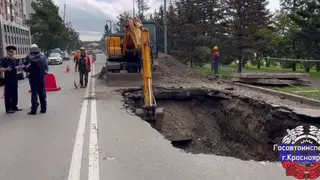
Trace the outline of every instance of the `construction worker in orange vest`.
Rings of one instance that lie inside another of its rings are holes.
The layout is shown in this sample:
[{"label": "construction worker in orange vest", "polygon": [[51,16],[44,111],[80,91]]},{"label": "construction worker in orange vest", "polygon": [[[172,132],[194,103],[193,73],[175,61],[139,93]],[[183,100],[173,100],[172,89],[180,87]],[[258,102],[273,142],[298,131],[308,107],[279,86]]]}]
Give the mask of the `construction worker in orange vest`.
[{"label": "construction worker in orange vest", "polygon": [[78,63],[77,59],[79,58],[80,54],[80,50],[78,50],[74,55],[74,60],[73,58],[75,65],[75,72],[77,72],[77,68],[78,64],[76,63]]},{"label": "construction worker in orange vest", "polygon": [[212,59],[212,63],[211,70],[214,70],[216,78],[217,77],[219,77],[219,62],[220,64],[219,50],[218,46],[216,46],[213,48]]},{"label": "construction worker in orange vest", "polygon": [[[88,75],[91,70],[91,60],[89,55],[87,55],[84,47],[81,47],[80,50],[80,54],[76,59],[77,63],[76,63],[78,66],[77,70],[79,71],[80,81],[80,87],[82,88],[86,88],[88,84]],[[83,84],[83,78],[85,82]]]}]

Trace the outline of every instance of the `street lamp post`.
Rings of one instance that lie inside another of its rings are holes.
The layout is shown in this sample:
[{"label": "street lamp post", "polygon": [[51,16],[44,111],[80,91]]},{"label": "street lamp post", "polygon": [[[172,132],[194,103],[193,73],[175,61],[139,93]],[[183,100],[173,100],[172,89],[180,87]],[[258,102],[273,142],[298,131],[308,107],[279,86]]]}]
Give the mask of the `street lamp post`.
[{"label": "street lamp post", "polygon": [[132,0],[133,4],[133,18],[135,18],[135,5],[134,1],[136,0]]}]

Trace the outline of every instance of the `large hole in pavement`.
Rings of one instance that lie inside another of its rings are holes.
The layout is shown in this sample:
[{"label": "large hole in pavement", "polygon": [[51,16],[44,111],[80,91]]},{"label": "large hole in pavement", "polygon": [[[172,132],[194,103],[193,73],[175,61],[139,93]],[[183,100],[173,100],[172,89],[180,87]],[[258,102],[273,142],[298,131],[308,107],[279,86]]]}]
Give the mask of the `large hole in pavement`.
[{"label": "large hole in pavement", "polygon": [[[246,98],[235,97],[230,94],[206,89],[190,89],[156,88],[155,93],[158,106],[164,108],[164,117],[162,121],[162,128],[157,130],[171,141],[174,146],[191,153],[197,153],[214,154],[224,156],[231,156],[245,160],[268,161],[278,161],[278,153],[273,150],[273,145],[281,142],[282,138],[286,135],[286,130],[294,128],[300,125],[310,125],[319,122],[320,118],[309,117],[297,114],[287,109],[273,106],[264,102]],[[143,104],[143,92],[139,89],[128,89],[121,91],[127,108],[140,108]],[[184,140],[183,138],[189,139],[192,136],[192,140]]]}]

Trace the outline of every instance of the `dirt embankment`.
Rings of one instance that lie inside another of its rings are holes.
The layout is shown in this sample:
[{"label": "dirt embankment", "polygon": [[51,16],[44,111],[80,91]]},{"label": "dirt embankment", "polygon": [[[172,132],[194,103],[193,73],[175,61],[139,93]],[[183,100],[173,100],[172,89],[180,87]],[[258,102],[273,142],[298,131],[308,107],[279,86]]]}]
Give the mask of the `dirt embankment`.
[{"label": "dirt embankment", "polygon": [[194,70],[181,62],[172,56],[161,53],[160,52],[157,60],[159,65],[157,71],[161,72],[161,87],[189,88],[193,88],[197,87],[199,88],[203,87],[224,92],[233,94],[235,96],[250,98],[257,100],[261,100],[267,103],[281,105],[290,108],[300,107],[301,108],[309,108],[318,109],[317,107],[313,107],[309,105],[303,104],[289,100],[285,98],[271,95],[259,92],[248,88],[242,87],[237,86],[232,84],[223,82],[216,78],[209,75],[205,75],[199,72]]}]

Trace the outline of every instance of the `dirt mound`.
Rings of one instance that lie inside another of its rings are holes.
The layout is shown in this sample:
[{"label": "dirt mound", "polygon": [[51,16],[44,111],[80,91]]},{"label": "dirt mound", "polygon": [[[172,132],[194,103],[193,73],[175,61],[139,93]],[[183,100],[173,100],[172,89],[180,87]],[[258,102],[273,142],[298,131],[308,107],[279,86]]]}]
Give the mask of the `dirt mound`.
[{"label": "dirt mound", "polygon": [[[170,140],[177,136],[180,138],[184,136],[192,136],[192,141],[174,142],[174,146],[182,149],[188,152],[195,153],[215,154],[225,156],[230,156],[246,160],[268,161],[278,161],[278,154],[272,149],[274,144],[279,143],[286,133],[286,129],[292,129],[299,125],[313,125],[317,122],[320,122],[320,118],[302,116],[282,107],[275,107],[262,101],[254,100],[250,98],[244,98],[236,97],[230,94],[203,88],[201,89],[188,89],[158,88],[155,92],[158,106],[164,108],[164,118],[162,121],[162,128],[157,130]],[[122,92],[126,103],[133,108],[141,107],[143,103],[141,90],[133,89],[129,89]]]},{"label": "dirt mound", "polygon": [[168,83],[187,82],[191,82],[195,81],[196,78],[199,82],[199,80],[204,81],[212,80],[213,78],[202,74],[192,69],[178,60],[172,56],[167,54],[159,53],[158,60],[157,58],[158,63],[158,67],[157,71],[161,73],[161,78],[164,82]]}]

